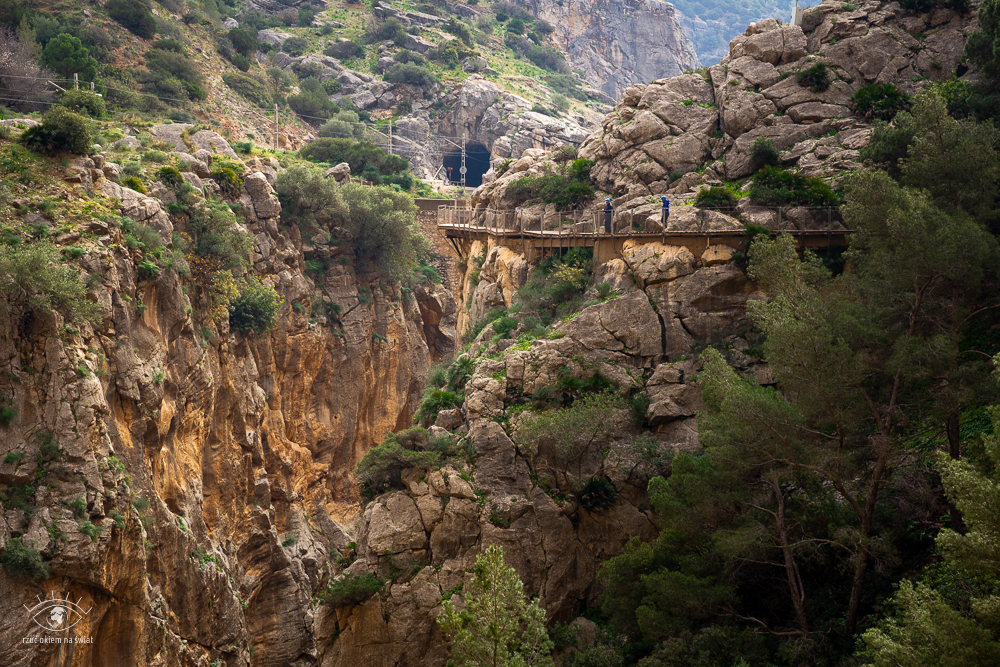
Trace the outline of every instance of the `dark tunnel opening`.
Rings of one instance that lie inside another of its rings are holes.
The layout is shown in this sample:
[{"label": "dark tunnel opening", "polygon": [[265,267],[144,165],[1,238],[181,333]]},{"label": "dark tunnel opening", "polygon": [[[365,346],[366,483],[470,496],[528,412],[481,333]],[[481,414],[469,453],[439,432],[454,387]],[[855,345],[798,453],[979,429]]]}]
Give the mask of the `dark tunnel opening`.
[{"label": "dark tunnel opening", "polygon": [[[483,175],[490,167],[490,151],[479,142],[471,142],[466,145],[466,187],[477,187],[483,184]],[[460,166],[461,168],[461,148],[454,148],[444,155],[443,162],[445,173],[451,183],[456,184],[461,182]]]}]

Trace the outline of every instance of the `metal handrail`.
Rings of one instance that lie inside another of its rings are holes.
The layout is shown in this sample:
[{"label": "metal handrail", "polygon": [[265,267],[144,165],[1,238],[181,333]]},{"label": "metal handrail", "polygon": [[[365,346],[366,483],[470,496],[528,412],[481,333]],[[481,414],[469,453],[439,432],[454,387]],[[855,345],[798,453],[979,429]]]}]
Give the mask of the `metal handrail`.
[{"label": "metal handrail", "polygon": [[[504,235],[511,233],[537,234],[541,236],[553,236],[549,232],[555,232],[555,237],[603,236],[603,210],[598,209],[588,214],[578,210],[543,213],[528,220],[524,217],[524,209],[471,208],[441,205],[438,208],[438,225],[471,230],[484,230],[493,235]],[[833,234],[834,212],[838,207],[785,207],[785,209],[804,209],[810,211],[824,211],[828,214],[824,230],[801,230],[789,229],[781,207],[753,206],[758,210],[764,209],[777,214],[777,224],[772,232],[795,232],[801,234]],[[627,230],[617,231],[613,222],[611,236],[658,235],[704,235],[705,217],[709,211],[734,212],[740,210],[735,207],[698,208],[699,229],[687,231],[669,230],[652,232],[636,231],[631,217]],[[591,222],[585,229],[571,228],[585,222]],[[534,226],[537,221],[538,229],[529,229],[525,226]],[[728,234],[720,230],[710,234]],[[567,223],[572,224],[570,229],[564,229]],[[734,230],[735,235],[743,232]],[[839,212],[836,217],[839,223]]]}]

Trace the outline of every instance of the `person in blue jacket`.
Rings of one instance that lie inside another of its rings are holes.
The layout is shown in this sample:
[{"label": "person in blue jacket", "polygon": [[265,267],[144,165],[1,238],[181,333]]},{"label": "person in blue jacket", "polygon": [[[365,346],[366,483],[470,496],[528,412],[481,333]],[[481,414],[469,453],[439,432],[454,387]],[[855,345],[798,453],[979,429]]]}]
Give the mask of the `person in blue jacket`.
[{"label": "person in blue jacket", "polygon": [[603,210],[604,212],[604,225],[606,234],[612,234],[612,219],[614,211],[610,198],[606,200],[606,205]]},{"label": "person in blue jacket", "polygon": [[661,221],[664,232],[667,232],[668,220],[670,213],[670,203],[666,196],[661,196],[662,205],[661,214]]}]

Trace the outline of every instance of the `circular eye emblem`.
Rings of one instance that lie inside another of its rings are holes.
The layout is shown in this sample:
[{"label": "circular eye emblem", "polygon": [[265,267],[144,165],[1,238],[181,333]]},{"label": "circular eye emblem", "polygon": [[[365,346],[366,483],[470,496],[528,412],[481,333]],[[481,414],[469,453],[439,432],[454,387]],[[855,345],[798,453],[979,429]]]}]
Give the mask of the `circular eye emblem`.
[{"label": "circular eye emblem", "polygon": [[45,630],[52,631],[62,631],[73,627],[85,616],[90,613],[89,609],[85,611],[77,604],[68,599],[52,598],[43,600],[39,599],[39,603],[30,608],[24,605],[34,622]]}]

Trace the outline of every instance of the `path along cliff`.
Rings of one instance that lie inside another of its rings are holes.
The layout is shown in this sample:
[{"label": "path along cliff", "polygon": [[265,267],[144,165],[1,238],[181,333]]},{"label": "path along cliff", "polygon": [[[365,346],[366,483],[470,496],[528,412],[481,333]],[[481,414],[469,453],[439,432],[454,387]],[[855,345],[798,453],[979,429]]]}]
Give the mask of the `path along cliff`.
[{"label": "path along cliff", "polygon": [[[552,620],[570,621],[597,598],[596,570],[634,535],[647,540],[657,533],[644,488],[659,465],[629,447],[637,427],[624,406],[606,417],[614,432],[606,452],[584,452],[569,470],[554,469],[551,453],[518,446],[515,405],[549,387],[601,377],[622,390],[649,396],[641,415],[663,449],[696,451],[699,401],[694,354],[708,342],[726,350],[730,363],[767,385],[770,372],[753,354],[744,304],[758,294],[730,253],[696,257],[682,247],[626,242],[619,258],[595,268],[585,292],[592,302],[534,335],[521,320],[502,338],[490,324],[457,360],[468,369],[462,406],[438,411],[425,444],[451,452],[444,466],[401,471],[400,486],[368,501],[355,525],[356,488],[348,473],[369,447],[411,424],[432,356],[446,356],[420,312],[441,313],[444,329],[471,330],[493,310],[509,308],[536,268],[496,240],[469,242],[456,262],[455,303],[441,285],[424,285],[409,299],[396,287],[355,275],[328,238],[305,238],[282,218],[272,182],[280,166],[256,157],[241,165],[242,187],[228,197],[245,211],[244,228],[255,237],[254,269],[285,298],[275,330],[255,340],[231,333],[226,322],[198,322],[185,282],[172,273],[139,276],[139,250],[126,244],[123,229],[97,220],[54,236],[57,244],[84,243],[78,266],[90,275],[89,295],[106,310],[103,322],[77,325],[37,309],[0,321],[1,386],[17,418],[1,428],[3,461],[0,481],[24,501],[6,506],[0,536],[38,545],[51,576],[37,584],[0,575],[0,633],[10,644],[3,660],[11,665],[339,665],[362,660],[372,665],[443,665],[449,657],[435,621],[442,598],[458,592],[483,544],[501,543],[530,595],[539,595]],[[728,57],[702,75],[686,75],[630,87],[578,155],[595,160],[591,181],[614,200],[620,219],[655,229],[660,193],[677,201],[671,225],[725,229],[821,225],[806,211],[763,209],[740,197],[740,217],[688,207],[697,189],[750,175],[748,150],[756,135],[771,137],[785,166],[834,182],[855,167],[871,126],[850,113],[849,95],[870,82],[890,82],[913,93],[922,81],[956,69],[976,13],[907,14],[895,3],[848,9],[840,3],[823,3],[800,28],[760,22],[732,41]],[[123,146],[70,164],[81,206],[92,201],[154,229],[165,243],[187,231],[184,214],[168,214],[169,188],[155,188],[146,196],[111,182],[128,150]],[[559,168],[551,153],[532,148],[473,196],[474,213],[517,206],[541,222],[552,205],[518,200],[506,190],[515,179]],[[66,594],[88,611],[69,633],[93,643],[58,645],[21,643],[44,633],[25,611],[46,596]],[[208,131],[173,144],[192,166],[184,180],[211,189],[197,172],[232,149]],[[322,605],[317,597],[330,582],[369,572],[386,584],[366,599]],[[599,477],[614,488],[614,501],[593,511],[578,501],[581,482]],[[835,75],[825,92],[799,86],[796,74],[817,61]],[[303,259],[327,259],[322,275],[307,274]],[[168,143],[173,131],[164,126],[157,139]]]}]

